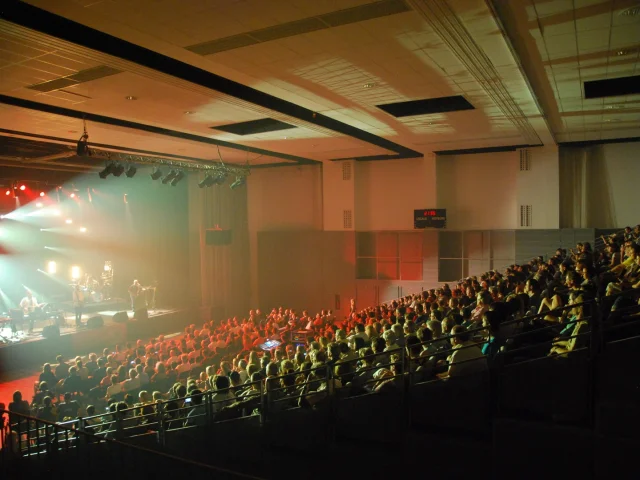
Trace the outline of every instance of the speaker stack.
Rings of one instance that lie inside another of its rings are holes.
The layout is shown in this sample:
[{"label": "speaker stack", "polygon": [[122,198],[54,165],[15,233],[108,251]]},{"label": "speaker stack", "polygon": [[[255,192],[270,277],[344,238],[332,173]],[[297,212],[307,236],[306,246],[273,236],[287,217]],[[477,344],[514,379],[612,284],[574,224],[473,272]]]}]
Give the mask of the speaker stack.
[{"label": "speaker stack", "polygon": [[43,328],[42,333],[43,337],[48,339],[60,337],[60,330],[58,326],[56,325],[48,325]]},{"label": "speaker stack", "polygon": [[120,311],[113,316],[113,321],[116,323],[124,323],[128,321],[129,319],[127,312],[123,311]]}]

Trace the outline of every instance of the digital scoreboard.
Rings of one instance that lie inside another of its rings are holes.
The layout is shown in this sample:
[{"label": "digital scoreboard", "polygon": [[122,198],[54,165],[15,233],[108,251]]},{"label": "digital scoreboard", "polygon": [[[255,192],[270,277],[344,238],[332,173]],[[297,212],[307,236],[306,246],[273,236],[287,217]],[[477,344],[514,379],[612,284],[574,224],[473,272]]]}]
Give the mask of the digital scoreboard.
[{"label": "digital scoreboard", "polygon": [[414,229],[435,228],[446,228],[446,209],[420,209],[418,210],[414,210]]}]

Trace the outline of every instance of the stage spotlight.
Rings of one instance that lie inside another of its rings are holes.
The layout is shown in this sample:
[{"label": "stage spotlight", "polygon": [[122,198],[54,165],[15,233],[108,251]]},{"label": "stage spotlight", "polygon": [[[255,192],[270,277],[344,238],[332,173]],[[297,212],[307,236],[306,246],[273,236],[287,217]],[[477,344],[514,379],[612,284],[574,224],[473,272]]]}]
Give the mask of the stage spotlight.
[{"label": "stage spotlight", "polygon": [[99,177],[102,179],[106,179],[109,174],[113,173],[115,165],[111,162],[100,172],[99,173]]},{"label": "stage spotlight", "polygon": [[246,177],[240,177],[236,176],[236,180],[231,184],[230,183],[230,188],[233,189],[237,188],[245,184],[246,180]]},{"label": "stage spotlight", "polygon": [[67,224],[72,224],[73,222],[73,220],[69,218],[70,219],[66,219],[65,222]]},{"label": "stage spotlight", "polygon": [[162,179],[162,183],[165,184],[167,184],[173,180],[178,174],[178,171],[176,170],[172,170]]},{"label": "stage spotlight", "polygon": [[41,191],[39,195],[40,197],[44,197],[45,196],[45,192],[43,191]]},{"label": "stage spotlight", "polygon": [[125,173],[126,177],[131,178],[136,174],[137,170],[137,169],[135,166],[131,165],[129,165]]},{"label": "stage spotlight", "polygon": [[85,131],[84,133],[80,138],[77,143],[77,145],[76,152],[77,156],[91,156],[91,152],[88,145],[88,135]]},{"label": "stage spotlight", "polygon": [[9,196],[11,193],[10,189],[9,191],[8,189],[5,193],[6,196]]},{"label": "stage spotlight", "polygon": [[26,186],[24,185],[22,185],[18,188],[22,191],[24,191],[26,188]]},{"label": "stage spotlight", "polygon": [[111,271],[112,267],[111,265],[111,261],[105,261],[104,267],[104,271],[107,272]]},{"label": "stage spotlight", "polygon": [[204,179],[198,183],[199,188],[202,188],[211,186],[214,182],[214,177],[210,175],[206,175]]},{"label": "stage spotlight", "polygon": [[72,279],[79,279],[81,275],[80,267],[78,266],[72,266],[71,269],[71,275]]},{"label": "stage spotlight", "polygon": [[80,227],[79,231],[82,233],[86,233],[87,229],[86,227]]},{"label": "stage spotlight", "polygon": [[175,176],[171,182],[172,187],[173,186],[176,186],[179,181],[183,179],[185,175],[183,171],[179,171]]},{"label": "stage spotlight", "polygon": [[71,193],[70,196],[70,198],[75,198],[76,196],[76,194],[75,193]]},{"label": "stage spotlight", "polygon": [[152,179],[153,180],[158,180],[163,174],[161,170],[159,168],[155,167],[153,171],[150,175],[150,176]]},{"label": "stage spotlight", "polygon": [[118,164],[113,167],[113,169],[112,174],[117,177],[120,177],[124,171],[125,169],[123,165],[122,164]]},{"label": "stage spotlight", "polygon": [[38,202],[34,205],[38,208],[42,208],[43,207],[43,203],[39,202]]},{"label": "stage spotlight", "polygon": [[49,261],[47,265],[47,272],[50,274],[55,274],[57,270],[57,265],[55,261]]}]

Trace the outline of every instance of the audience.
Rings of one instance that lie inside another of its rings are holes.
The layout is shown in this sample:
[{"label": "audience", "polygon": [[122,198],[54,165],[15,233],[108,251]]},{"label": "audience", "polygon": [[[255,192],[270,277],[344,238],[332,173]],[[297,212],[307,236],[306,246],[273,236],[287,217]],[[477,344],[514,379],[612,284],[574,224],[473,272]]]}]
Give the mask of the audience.
[{"label": "audience", "polygon": [[[209,414],[217,420],[259,413],[264,408],[279,410],[296,406],[319,408],[332,394],[351,395],[398,390],[406,376],[413,376],[413,381],[452,381],[487,371],[499,356],[508,361],[510,353],[528,344],[541,344],[545,349],[542,355],[566,356],[586,345],[586,335],[590,330],[590,315],[584,304],[604,293],[609,296],[640,287],[640,226],[616,236],[605,237],[606,248],[594,251],[587,242],[568,252],[561,248],[547,261],[537,258],[524,265],[511,265],[502,273],[492,271],[380,305],[357,309],[353,301],[347,318],[339,319],[329,310],[314,315],[282,307],[264,313],[252,309],[244,319],[236,317],[187,327],[182,336],[170,339],[161,337],[103,349],[101,357],[91,352],[86,361],[77,356],[70,365],[59,355],[55,368],[47,363],[43,367],[31,407],[18,391],[8,409],[14,413],[33,414],[42,420],[61,421],[88,414],[91,431],[112,438],[120,421],[128,432],[154,430],[162,423],[166,429],[204,425]],[[638,305],[638,294],[631,291],[631,296],[617,298],[611,310]],[[276,348],[261,347],[271,338],[279,340]],[[104,421],[93,415],[108,408]],[[211,391],[210,409],[203,398]],[[65,402],[55,403],[63,392]],[[540,356],[539,348],[529,355]]]}]

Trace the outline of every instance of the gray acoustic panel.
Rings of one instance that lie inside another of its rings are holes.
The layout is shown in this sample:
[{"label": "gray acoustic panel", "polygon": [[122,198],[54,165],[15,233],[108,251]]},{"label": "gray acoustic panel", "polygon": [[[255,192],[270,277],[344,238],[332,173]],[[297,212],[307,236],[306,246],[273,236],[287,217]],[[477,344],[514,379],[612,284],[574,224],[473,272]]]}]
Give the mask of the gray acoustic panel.
[{"label": "gray acoustic panel", "polygon": [[423,231],[422,262],[423,268],[422,281],[426,288],[433,286],[438,283],[438,255],[439,257],[438,240],[439,232],[431,230]]},{"label": "gray acoustic panel", "polygon": [[492,267],[493,269],[500,268],[504,265],[512,264],[515,260],[516,255],[515,240],[515,232],[512,230],[496,230],[490,232],[491,249]]},{"label": "gray acoustic panel", "polygon": [[440,258],[462,258],[463,254],[463,232],[459,231],[439,231],[438,240],[438,250]]}]

